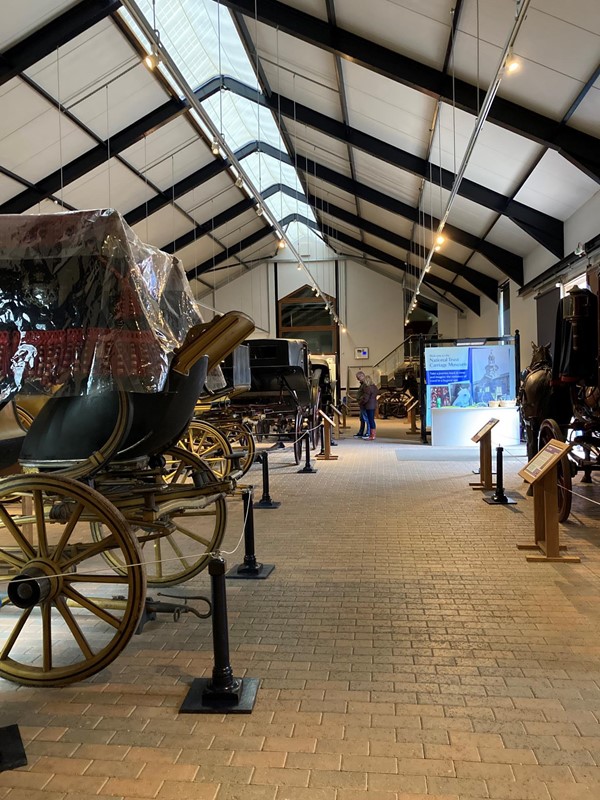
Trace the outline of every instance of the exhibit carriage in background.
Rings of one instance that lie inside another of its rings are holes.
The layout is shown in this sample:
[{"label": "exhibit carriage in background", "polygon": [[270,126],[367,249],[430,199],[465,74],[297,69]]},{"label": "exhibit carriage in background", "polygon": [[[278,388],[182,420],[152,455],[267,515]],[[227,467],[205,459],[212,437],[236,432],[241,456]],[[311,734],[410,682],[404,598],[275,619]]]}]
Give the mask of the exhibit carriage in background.
[{"label": "exhibit carriage in background", "polygon": [[[232,478],[219,479],[204,461],[175,446],[187,427],[210,371],[254,330],[252,320],[234,311],[204,323],[198,314],[184,273],[177,259],[141,243],[116,212],[110,210],[34,216],[0,216],[0,350],[2,419],[0,501],[0,570],[5,587],[0,608],[0,677],[34,686],[62,685],[91,676],[115,660],[136,630],[145,607],[146,585],[172,586],[198,574],[223,539],[226,522],[225,498],[236,486]],[[12,401],[29,394],[48,398],[25,434],[18,426]]]},{"label": "exhibit carriage in background", "polygon": [[592,483],[592,472],[600,471],[600,389],[598,355],[598,298],[591,290],[575,288],[562,299],[558,307],[554,353],[550,356],[550,346],[532,343],[533,350],[531,364],[522,374],[519,395],[519,407],[527,441],[527,452],[529,460],[551,440],[568,441],[572,447],[568,454],[562,458],[557,467],[558,487],[559,521],[564,522],[570,514],[572,499],[572,480],[581,470],[583,483]]}]

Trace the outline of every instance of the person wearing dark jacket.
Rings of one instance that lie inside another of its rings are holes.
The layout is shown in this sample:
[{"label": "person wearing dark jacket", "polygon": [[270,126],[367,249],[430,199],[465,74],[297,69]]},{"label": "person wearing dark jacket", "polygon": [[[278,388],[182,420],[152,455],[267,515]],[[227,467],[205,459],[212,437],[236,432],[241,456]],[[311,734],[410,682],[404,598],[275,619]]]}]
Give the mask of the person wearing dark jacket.
[{"label": "person wearing dark jacket", "polygon": [[[359,383],[356,398],[359,405],[360,425],[358,433],[354,434],[354,438],[368,438],[369,429],[368,424],[368,419],[365,407],[368,393],[368,388],[365,384],[365,373],[361,371],[356,373],[356,378]],[[367,434],[365,437],[365,430]]]},{"label": "person wearing dark jacket", "polygon": [[373,381],[371,377],[367,375],[364,379],[364,385],[367,388],[364,407],[367,417],[367,428],[366,435],[362,438],[374,440],[376,437],[375,411],[377,406],[377,401],[378,387]]}]

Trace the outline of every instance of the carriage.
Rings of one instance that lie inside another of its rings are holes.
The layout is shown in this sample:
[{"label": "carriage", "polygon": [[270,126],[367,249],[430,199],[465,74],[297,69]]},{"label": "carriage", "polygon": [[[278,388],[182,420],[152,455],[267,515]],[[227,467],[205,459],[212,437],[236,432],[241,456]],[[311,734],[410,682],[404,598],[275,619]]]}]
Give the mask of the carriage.
[{"label": "carriage", "polygon": [[[145,608],[146,586],[170,587],[197,575],[220,545],[226,526],[226,498],[235,488],[235,478],[219,479],[202,460],[176,446],[188,425],[209,372],[254,329],[250,318],[233,311],[204,324],[199,315],[179,261],[140,242],[115,211],[106,210],[49,215],[0,217],[0,470],[0,570],[3,588],[0,610],[0,677],[32,686],[60,686],[91,676],[114,661],[136,631]],[[13,400],[29,394],[46,400],[26,431],[19,429]]]},{"label": "carriage", "polygon": [[575,288],[560,301],[557,316],[554,356],[550,357],[550,346],[532,343],[532,359],[529,366],[522,374],[518,401],[522,423],[526,433],[527,453],[529,460],[552,439],[570,442],[570,452],[562,458],[557,467],[558,483],[558,520],[564,522],[570,514],[572,497],[572,479],[582,471],[582,483],[592,483],[592,472],[600,470],[600,396],[598,366],[598,299],[591,290]]},{"label": "carriage", "polygon": [[307,429],[311,434],[311,444],[317,446],[318,388],[321,372],[311,377],[308,347],[305,340],[278,338],[272,339],[249,339],[246,343],[249,349],[251,383],[248,390],[238,393],[231,401],[231,410],[242,414],[252,423],[258,441],[292,441],[296,464],[300,462],[303,432]]}]

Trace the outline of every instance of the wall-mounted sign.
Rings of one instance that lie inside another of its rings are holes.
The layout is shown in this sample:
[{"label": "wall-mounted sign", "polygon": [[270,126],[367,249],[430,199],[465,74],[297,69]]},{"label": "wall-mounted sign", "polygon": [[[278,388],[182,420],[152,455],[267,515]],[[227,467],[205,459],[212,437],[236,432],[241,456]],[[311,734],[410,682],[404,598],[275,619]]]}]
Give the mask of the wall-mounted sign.
[{"label": "wall-mounted sign", "polygon": [[355,349],[355,359],[368,359],[369,357],[369,348],[367,347],[358,347],[356,348]]}]

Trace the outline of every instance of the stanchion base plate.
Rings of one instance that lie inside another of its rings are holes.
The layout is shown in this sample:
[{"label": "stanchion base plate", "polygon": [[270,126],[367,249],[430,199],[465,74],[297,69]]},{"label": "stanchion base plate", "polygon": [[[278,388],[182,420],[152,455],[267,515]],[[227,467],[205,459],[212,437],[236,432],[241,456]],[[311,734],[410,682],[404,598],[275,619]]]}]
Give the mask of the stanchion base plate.
[{"label": "stanchion base plate", "polygon": [[246,568],[242,563],[233,567],[225,574],[225,578],[234,579],[259,580],[265,579],[272,573],[275,568],[274,564],[259,564],[257,569]]},{"label": "stanchion base plate", "polygon": [[191,687],[179,710],[180,713],[248,714],[252,712],[256,699],[260,679],[250,678],[241,678],[241,692],[234,696],[225,692],[219,693],[210,690],[211,678],[195,678],[192,683]]},{"label": "stanchion base plate", "polygon": [[277,501],[273,501],[269,499],[270,500],[261,500],[253,504],[253,509],[275,509],[281,507],[281,502]]},{"label": "stanchion base plate", "polygon": [[317,470],[311,467],[307,468],[308,467],[305,467],[297,471],[297,473],[304,473],[308,474],[317,472]]},{"label": "stanchion base plate", "polygon": [[469,482],[469,486],[475,491],[480,491],[478,490],[486,491],[490,491],[496,488],[495,483],[490,486],[486,486],[485,484],[477,482]]},{"label": "stanchion base plate", "polygon": [[506,496],[502,499],[497,499],[493,496],[491,496],[482,498],[485,503],[492,505],[508,505],[517,504],[517,500]]},{"label": "stanchion base plate", "polygon": [[28,763],[18,725],[14,724],[0,728],[0,772],[14,769],[25,766]]}]

